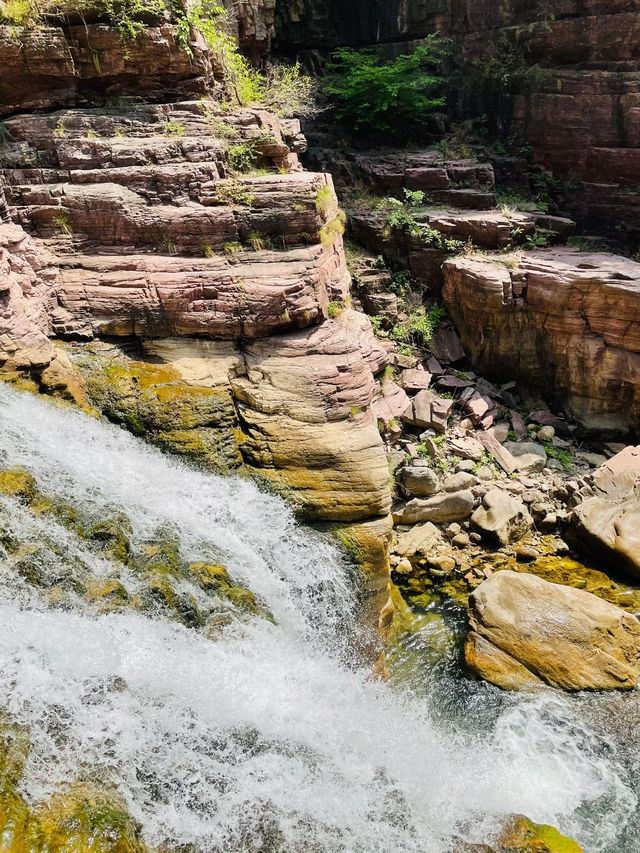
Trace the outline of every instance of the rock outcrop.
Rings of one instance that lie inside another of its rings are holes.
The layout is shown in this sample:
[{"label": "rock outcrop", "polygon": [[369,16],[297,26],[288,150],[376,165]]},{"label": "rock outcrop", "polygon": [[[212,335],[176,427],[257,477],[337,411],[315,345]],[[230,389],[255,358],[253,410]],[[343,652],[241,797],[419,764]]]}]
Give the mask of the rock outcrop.
[{"label": "rock outcrop", "polygon": [[573,538],[578,549],[609,563],[618,569],[635,577],[640,577],[640,447],[628,447],[595,471],[589,478],[594,495],[577,506],[573,514]]},{"label": "rock outcrop", "polygon": [[559,249],[502,256],[460,257],[444,263],[444,299],[465,346],[478,368],[496,377],[514,378],[564,403],[566,409],[589,431],[622,434],[640,430],[640,329],[637,306],[640,295],[640,264],[621,257]]},{"label": "rock outcrop", "polygon": [[480,676],[505,689],[516,689],[536,686],[545,683],[571,691],[586,690],[634,689],[640,674],[640,620],[622,610],[586,592],[550,583],[534,576],[502,570],[480,585],[469,598],[469,633],[465,648],[466,663]]}]

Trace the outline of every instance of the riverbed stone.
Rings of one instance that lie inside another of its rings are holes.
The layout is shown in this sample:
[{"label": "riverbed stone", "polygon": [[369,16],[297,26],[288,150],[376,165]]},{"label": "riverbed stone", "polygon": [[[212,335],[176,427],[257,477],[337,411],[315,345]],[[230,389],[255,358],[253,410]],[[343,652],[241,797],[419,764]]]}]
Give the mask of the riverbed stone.
[{"label": "riverbed stone", "polygon": [[492,489],[483,497],[481,506],[474,512],[471,521],[472,525],[487,539],[502,546],[520,540],[531,529],[532,521],[525,505],[519,500],[501,489]]},{"label": "riverbed stone", "polygon": [[427,557],[440,546],[443,544],[443,538],[437,527],[430,522],[415,525],[405,532],[398,535],[394,549],[394,553],[403,558],[407,558],[415,556]]},{"label": "riverbed stone", "polygon": [[443,483],[443,489],[447,492],[454,492],[472,488],[478,484],[478,479],[469,472],[459,472],[446,478]]},{"label": "riverbed stone", "polygon": [[474,506],[474,496],[470,491],[464,490],[459,492],[440,494],[427,499],[415,498],[402,506],[394,509],[393,514],[396,523],[407,524],[430,521],[434,523],[444,523],[464,520],[470,516]]},{"label": "riverbed stone", "polygon": [[466,663],[481,677],[505,689],[515,689],[545,683],[571,691],[592,690],[634,689],[640,673],[640,621],[620,608],[587,592],[548,582],[532,575],[505,570],[496,573],[473,592],[469,600],[469,633],[465,648]]},{"label": "riverbed stone", "polygon": [[433,495],[439,491],[440,487],[440,481],[435,471],[431,468],[423,464],[424,465],[413,465],[405,467],[401,473],[401,481],[404,488],[408,494],[420,497]]},{"label": "riverbed stone", "polygon": [[611,501],[604,497],[593,497],[585,501],[575,508],[572,519],[573,537],[578,548],[593,557],[601,559],[604,563],[622,570],[635,577],[640,579],[640,498]]},{"label": "riverbed stone", "polygon": [[536,442],[505,442],[503,446],[515,459],[517,470],[521,471],[538,472],[542,471],[545,467],[547,463],[547,456],[544,447]]}]

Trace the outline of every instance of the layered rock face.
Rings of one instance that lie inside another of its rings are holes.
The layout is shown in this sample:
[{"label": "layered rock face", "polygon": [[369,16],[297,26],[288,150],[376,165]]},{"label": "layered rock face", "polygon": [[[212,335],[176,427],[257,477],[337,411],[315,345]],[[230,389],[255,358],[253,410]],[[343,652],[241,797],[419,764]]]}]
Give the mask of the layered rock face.
[{"label": "layered rock face", "polygon": [[[340,44],[360,45],[389,44],[395,50],[409,49],[428,34],[438,30],[454,37],[464,60],[476,63],[462,74],[462,92],[456,88],[449,99],[452,103],[462,95],[464,109],[481,114],[503,112],[505,138],[511,134],[530,150],[530,158],[550,171],[556,186],[570,201],[582,224],[600,231],[604,224],[615,236],[626,235],[636,240],[640,232],[640,195],[638,188],[640,169],[640,61],[636,50],[640,34],[640,3],[636,0],[564,0],[558,3],[493,0],[418,0],[385,2],[315,3],[310,0],[280,1],[277,12],[278,45],[288,52],[314,47],[326,51]],[[494,73],[499,81],[500,96],[495,98],[490,78]],[[481,83],[486,72],[488,85]]]},{"label": "layered rock face", "polygon": [[[3,71],[0,98],[6,111],[22,110],[4,121],[5,139],[0,155],[7,200],[15,224],[1,226],[6,289],[11,298],[0,343],[6,367],[26,367],[39,381],[53,354],[50,335],[72,342],[70,357],[87,379],[90,399],[114,419],[217,470],[247,469],[265,476],[309,518],[347,523],[386,518],[390,507],[387,466],[372,406],[380,392],[374,377],[386,364],[386,354],[376,342],[367,319],[344,306],[350,284],[342,244],[342,220],[329,176],[301,172],[297,157],[304,144],[297,122],[283,122],[256,108],[223,113],[217,100],[203,97],[219,88],[209,51],[196,38],[191,58],[178,43],[174,27],[149,28],[126,50],[109,27],[25,32],[23,47],[8,50],[10,74]],[[256,17],[241,15],[244,38],[263,43],[266,4],[250,4]],[[34,113],[27,110],[79,102],[83,92],[103,105]],[[111,355],[81,348],[100,338],[123,342]],[[378,568],[385,566],[386,521],[378,547]],[[89,62],[84,36],[99,55]],[[25,80],[24,90],[10,87],[15,78]],[[111,369],[92,369],[91,358]],[[26,63],[35,70],[27,86]],[[105,90],[119,97],[104,99]]]},{"label": "layered rock face", "polygon": [[559,249],[505,256],[461,257],[444,263],[444,298],[466,348],[480,368],[497,377],[511,375],[546,394],[555,394],[569,412],[587,429],[603,433],[637,433],[640,428],[640,329],[637,306],[640,295],[640,264],[620,257]]}]

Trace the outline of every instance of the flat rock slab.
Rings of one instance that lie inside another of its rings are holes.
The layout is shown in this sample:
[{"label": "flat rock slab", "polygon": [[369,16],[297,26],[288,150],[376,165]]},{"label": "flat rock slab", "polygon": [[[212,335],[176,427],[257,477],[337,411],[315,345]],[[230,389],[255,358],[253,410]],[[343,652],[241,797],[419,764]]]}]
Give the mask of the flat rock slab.
[{"label": "flat rock slab", "polygon": [[640,673],[640,621],[621,609],[585,591],[550,583],[535,576],[504,570],[496,573],[476,589],[470,597],[468,614],[470,630],[465,649],[466,661],[480,677],[506,689],[516,689],[545,683],[571,691],[590,690],[634,689]]},{"label": "flat rock slab", "polygon": [[435,525],[427,521],[427,523],[415,525],[408,531],[399,535],[395,546],[393,550],[398,556],[409,558],[414,556],[423,557],[429,557],[437,547],[443,544],[443,536]]}]

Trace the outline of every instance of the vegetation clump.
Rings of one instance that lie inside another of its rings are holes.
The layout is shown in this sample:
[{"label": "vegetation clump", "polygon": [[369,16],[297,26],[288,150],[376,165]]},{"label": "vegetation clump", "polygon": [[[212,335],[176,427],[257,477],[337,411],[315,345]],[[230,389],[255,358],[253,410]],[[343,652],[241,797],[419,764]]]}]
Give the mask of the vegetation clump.
[{"label": "vegetation clump", "polygon": [[432,111],[445,105],[445,99],[440,92],[446,80],[430,69],[440,69],[449,49],[448,41],[437,35],[430,35],[424,45],[409,54],[404,54],[392,60],[385,60],[370,50],[338,49],[333,55],[324,91],[332,101],[336,116],[355,131],[372,130],[397,135],[406,135],[423,127]]}]

